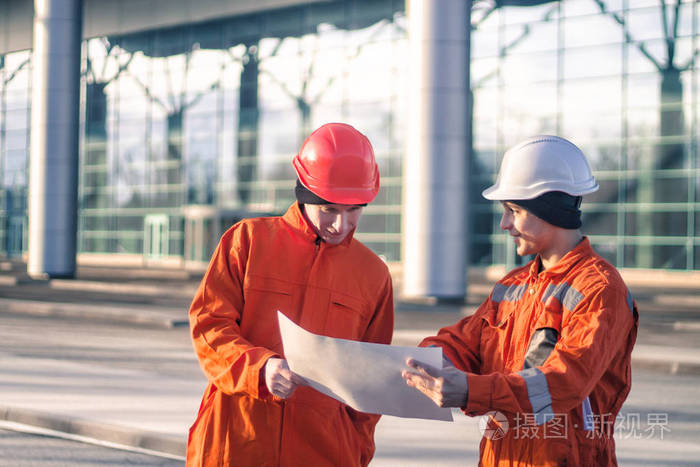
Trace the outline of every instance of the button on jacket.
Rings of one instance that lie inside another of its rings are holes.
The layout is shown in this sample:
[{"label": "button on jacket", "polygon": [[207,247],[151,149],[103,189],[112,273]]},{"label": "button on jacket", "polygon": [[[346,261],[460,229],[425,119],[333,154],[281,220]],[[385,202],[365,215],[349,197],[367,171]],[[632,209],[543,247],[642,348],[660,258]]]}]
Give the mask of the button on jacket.
[{"label": "button on jacket", "polygon": [[490,413],[490,421],[480,447],[480,465],[537,466],[595,466],[616,465],[615,448],[613,435],[615,419],[631,388],[630,358],[637,332],[638,316],[635,304],[617,270],[594,252],[585,237],[577,247],[564,256],[555,266],[540,272],[538,258],[508,274],[495,285],[489,297],[474,314],[424,340],[421,345],[438,345],[457,368],[467,372],[468,394],[465,414],[475,416]]},{"label": "button on jacket", "polygon": [[308,331],[333,337],[388,344],[391,340],[393,327],[393,303],[391,277],[383,261],[350,235],[339,245],[329,245],[319,240],[295,202],[283,216],[242,220],[223,235],[191,306],[190,323],[194,347],[201,366],[209,381],[195,422],[190,430],[187,454],[187,466],[356,466],[368,464],[374,452],[373,432],[379,416],[359,412],[306,386],[299,387],[289,399],[284,400],[271,395],[265,386],[264,367],[269,357],[284,357],[276,313],[278,309]]}]

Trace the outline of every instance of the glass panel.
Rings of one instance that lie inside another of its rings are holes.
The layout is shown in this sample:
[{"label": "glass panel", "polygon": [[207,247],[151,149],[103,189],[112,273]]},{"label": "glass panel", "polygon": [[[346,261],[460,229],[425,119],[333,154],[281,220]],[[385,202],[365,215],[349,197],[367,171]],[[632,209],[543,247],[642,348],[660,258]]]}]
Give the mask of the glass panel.
[{"label": "glass panel", "polygon": [[263,35],[274,37],[295,36],[300,35],[302,24],[302,11],[297,8],[293,9],[287,9],[268,12],[264,17],[263,22]]},{"label": "glass panel", "polygon": [[[584,15],[600,14],[601,11],[596,2],[588,0],[566,0],[565,2],[561,2],[564,16],[568,17]],[[605,5],[607,11],[611,12],[621,10],[623,6],[623,0],[607,0],[602,3]]]},{"label": "glass panel", "polygon": [[613,212],[598,212],[584,208],[584,212],[582,218],[582,229],[586,235],[613,235],[617,234],[616,224],[617,220],[617,214]]},{"label": "glass panel", "polygon": [[547,17],[553,19],[557,18],[558,5],[555,4],[559,2],[549,2],[541,5],[523,7],[517,6],[511,6],[502,9],[502,16],[505,24],[516,24],[529,23],[541,20],[542,18]]},{"label": "glass panel", "polygon": [[[651,39],[655,39],[664,38],[663,21],[661,8],[656,7],[652,8],[647,8],[631,9],[627,14],[626,21],[630,29],[630,33],[635,40],[640,41]],[[669,9],[667,12],[670,18],[673,12]]]},{"label": "glass panel", "polygon": [[[548,21],[543,17],[541,22],[507,27],[502,31],[503,43],[499,45],[502,48],[495,53],[500,55],[500,50],[509,54],[518,54],[535,52],[553,50],[557,48],[558,41],[557,30],[557,23],[554,21]],[[552,11],[552,7],[544,13]]]},{"label": "glass panel", "polygon": [[622,156],[620,147],[614,144],[605,146],[597,144],[597,141],[586,141],[579,144],[578,145],[585,155],[594,171],[609,170],[617,170],[621,169],[621,162]]},{"label": "glass panel", "polygon": [[596,252],[606,260],[612,264],[616,264],[617,254],[617,246],[614,242],[606,241],[600,241],[594,238],[591,241],[592,245]]},{"label": "glass panel", "polygon": [[489,241],[481,241],[477,240],[472,242],[472,246],[470,254],[470,263],[474,265],[489,265],[493,264],[492,259],[492,251],[494,247]]},{"label": "glass panel", "polygon": [[624,261],[621,267],[627,267],[625,268],[635,267],[637,264],[637,251],[638,247],[635,245],[624,245]]},{"label": "glass panel", "polygon": [[[30,124],[29,119],[30,118],[29,109],[26,107],[20,107],[22,108],[10,109],[5,109],[5,129],[9,132],[14,131],[12,130],[25,130],[29,128]],[[22,134],[26,134],[25,131],[22,131]]]},{"label": "glass panel", "polygon": [[[693,33],[693,6],[692,0],[687,3],[681,5],[679,14],[678,29],[678,36],[691,36]],[[700,17],[700,10],[697,10],[697,4],[695,10]],[[697,16],[696,19],[697,22]]]},{"label": "glass panel", "polygon": [[470,41],[471,66],[474,70],[475,62],[486,57],[498,57],[500,49],[499,44],[500,31],[495,29],[485,30],[479,28],[472,31]]},{"label": "glass panel", "polygon": [[382,185],[374,201],[373,200],[373,205],[378,205],[399,206],[401,202],[402,197],[401,192],[401,187],[388,185],[384,183],[384,179],[382,179]]},{"label": "glass panel", "polygon": [[657,73],[652,73],[648,74],[632,74],[627,77],[626,81],[627,103],[630,108],[658,108],[659,104],[661,76]]},{"label": "glass panel", "polygon": [[611,18],[608,16],[595,15],[597,16],[586,16],[566,19],[563,25],[564,35],[564,46],[569,48],[572,47],[583,47],[622,42],[624,39],[622,28]]},{"label": "glass panel", "polygon": [[470,78],[473,91],[488,86],[494,86],[498,85],[498,79],[500,74],[499,67],[499,59],[494,57],[488,57],[490,58],[472,59],[470,71]]},{"label": "glass panel", "polygon": [[575,135],[583,140],[597,141],[609,143],[616,141],[622,136],[622,119],[620,114],[614,111],[586,112],[581,111],[565,113],[562,118],[562,133],[566,135]]},{"label": "glass panel", "polygon": [[[502,81],[507,85],[544,81],[556,81],[557,77],[557,53],[536,53],[538,54],[520,55],[509,56],[503,61],[501,77]],[[556,87],[549,83],[550,90],[554,91]]]},{"label": "glass panel", "polygon": [[687,212],[657,212],[652,214],[652,231],[655,236],[683,236],[687,235]]},{"label": "glass panel", "polygon": [[391,1],[361,0],[356,0],[352,2],[351,13],[351,22],[350,26],[359,28],[364,27],[369,24],[373,24],[383,20],[392,18],[394,9]]},{"label": "glass panel", "polygon": [[651,73],[658,72],[659,68],[659,64],[663,64],[666,58],[666,45],[665,41],[657,40],[652,40],[641,42],[635,42],[627,45],[627,68],[629,73]]},{"label": "glass panel", "polygon": [[566,113],[576,113],[582,111],[587,111],[607,109],[619,109],[622,103],[620,94],[622,81],[619,76],[610,77],[580,80],[565,81],[562,85],[562,110]]},{"label": "glass panel", "polygon": [[652,267],[663,269],[685,269],[687,261],[687,254],[685,246],[655,246],[653,249],[654,254]]},{"label": "glass panel", "polygon": [[605,179],[601,177],[597,177],[597,181],[599,185],[598,191],[584,196],[582,211],[588,212],[587,203],[600,203],[609,204],[618,202],[618,190],[619,184],[618,180],[613,180]]},{"label": "glass panel", "polygon": [[563,75],[564,79],[583,78],[602,76],[619,75],[622,70],[622,44],[608,45],[564,50],[564,58]]},{"label": "glass panel", "polygon": [[401,228],[401,222],[400,215],[394,214],[382,214],[368,213],[364,212],[360,220],[357,231],[364,233],[377,233],[400,232]]}]

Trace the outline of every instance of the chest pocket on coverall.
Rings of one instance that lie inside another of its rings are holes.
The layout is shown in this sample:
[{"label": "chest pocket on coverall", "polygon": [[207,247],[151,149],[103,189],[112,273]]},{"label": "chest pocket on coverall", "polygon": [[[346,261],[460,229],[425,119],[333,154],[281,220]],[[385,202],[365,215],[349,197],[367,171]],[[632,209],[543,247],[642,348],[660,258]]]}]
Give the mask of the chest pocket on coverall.
[{"label": "chest pocket on coverall", "polygon": [[482,317],[482,327],[480,343],[480,353],[482,361],[481,370],[482,374],[497,372],[511,371],[509,362],[511,360],[514,314],[512,310],[505,310],[500,307],[498,303],[492,302]]},{"label": "chest pocket on coverall", "polygon": [[263,346],[276,352],[281,352],[282,348],[277,315],[277,310],[290,315],[293,302],[293,284],[280,279],[253,274],[248,274],[244,283],[244,305],[240,323],[241,335],[255,345]]},{"label": "chest pocket on coverall", "polygon": [[329,312],[326,317],[325,330],[325,334],[331,337],[350,339],[359,339],[363,337],[367,324],[367,308],[363,301],[343,293],[335,292],[331,292],[329,307]]}]

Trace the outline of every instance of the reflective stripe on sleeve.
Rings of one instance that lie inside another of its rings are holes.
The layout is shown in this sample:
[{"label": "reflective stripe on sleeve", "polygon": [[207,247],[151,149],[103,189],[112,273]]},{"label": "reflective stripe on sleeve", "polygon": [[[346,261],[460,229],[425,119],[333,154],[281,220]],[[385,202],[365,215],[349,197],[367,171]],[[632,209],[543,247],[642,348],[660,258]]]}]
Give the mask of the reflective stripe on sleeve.
[{"label": "reflective stripe on sleeve", "polygon": [[587,396],[583,401],[582,405],[583,421],[583,426],[585,431],[594,431],[594,419],[589,397]]},{"label": "reflective stripe on sleeve", "polygon": [[541,425],[555,417],[552,408],[552,401],[545,375],[539,368],[535,367],[522,370],[518,373],[526,382],[529,400],[531,404],[536,424]]},{"label": "reflective stripe on sleeve", "polygon": [[494,286],[491,297],[492,301],[499,303],[502,301],[506,301],[511,302],[519,300],[522,298],[527,288],[527,284],[519,285],[513,285],[507,286],[503,284],[498,283]]},{"label": "reflective stripe on sleeve", "polygon": [[584,295],[564,281],[563,283],[556,285],[552,284],[548,285],[541,299],[544,304],[548,299],[553,296],[566,308],[572,312],[584,297]]}]

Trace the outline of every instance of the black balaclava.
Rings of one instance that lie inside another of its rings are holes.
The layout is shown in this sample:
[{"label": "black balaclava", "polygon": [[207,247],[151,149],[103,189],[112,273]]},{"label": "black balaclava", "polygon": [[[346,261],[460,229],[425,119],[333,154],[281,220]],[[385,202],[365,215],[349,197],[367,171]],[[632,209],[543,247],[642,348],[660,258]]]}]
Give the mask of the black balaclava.
[{"label": "black balaclava", "polygon": [[555,226],[567,229],[577,229],[581,227],[581,212],[579,208],[582,200],[582,196],[573,196],[563,192],[557,191],[547,192],[535,198],[526,200],[507,200],[524,208],[541,219]]},{"label": "black balaclava", "polygon": [[317,205],[328,204],[333,204],[328,201],[318,196],[308,189],[297,179],[296,181],[295,192],[296,198],[300,204],[313,204]]},{"label": "black balaclava", "polygon": [[[296,198],[299,204],[313,204],[317,205],[330,204],[335,204],[318,196],[311,191],[302,184],[298,178],[296,181],[295,192]],[[357,204],[357,206],[365,206],[368,204],[364,203],[365,204]]]}]

